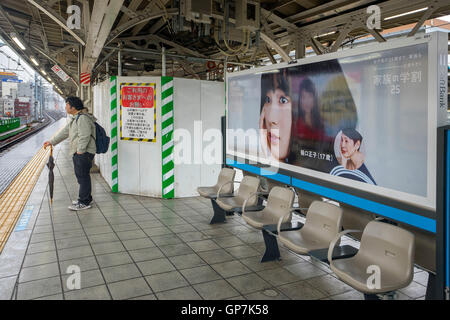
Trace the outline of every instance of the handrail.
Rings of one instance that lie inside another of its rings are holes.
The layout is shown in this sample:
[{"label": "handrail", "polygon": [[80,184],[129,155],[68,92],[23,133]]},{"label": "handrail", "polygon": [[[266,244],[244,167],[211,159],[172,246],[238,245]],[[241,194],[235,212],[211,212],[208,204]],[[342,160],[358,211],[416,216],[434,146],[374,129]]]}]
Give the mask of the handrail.
[{"label": "handrail", "polygon": [[330,244],[327,257],[330,265],[331,267],[332,258],[332,254],[334,250],[334,248],[337,242],[340,238],[346,234],[351,233],[359,233],[363,232],[362,230],[352,229],[347,229],[349,230],[345,230],[337,234],[334,239],[330,242]]},{"label": "handrail", "polygon": [[232,183],[241,183],[237,181],[228,181],[226,182],[220,186],[217,192],[216,199],[217,200],[218,200],[220,196],[220,192],[224,186],[225,186]]},{"label": "handrail", "polygon": [[292,211],[290,211],[290,212],[279,218],[279,220],[277,224],[277,234],[279,235],[281,232],[281,225],[283,220],[290,215]]},{"label": "handrail", "polygon": [[250,199],[251,198],[255,196],[269,195],[268,194],[270,193],[268,192],[254,192],[250,194],[245,200],[242,207],[242,215],[245,215],[245,208],[247,204],[247,203]]}]

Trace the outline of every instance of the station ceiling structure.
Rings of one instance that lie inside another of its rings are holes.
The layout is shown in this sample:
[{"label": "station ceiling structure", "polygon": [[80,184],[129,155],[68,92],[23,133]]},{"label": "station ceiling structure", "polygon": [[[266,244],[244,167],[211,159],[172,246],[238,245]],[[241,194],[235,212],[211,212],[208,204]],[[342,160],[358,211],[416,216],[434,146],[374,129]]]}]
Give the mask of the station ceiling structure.
[{"label": "station ceiling structure", "polygon": [[[120,59],[122,75],[161,75],[162,55],[165,55],[167,75],[204,79],[220,79],[224,61],[229,68],[245,68],[269,62],[275,63],[304,57],[308,47],[318,54],[336,51],[348,44],[365,37],[380,42],[386,41],[384,30],[412,24],[412,29],[402,36],[414,36],[427,20],[441,17],[450,14],[450,2],[446,0],[392,0],[384,1],[362,0],[281,0],[112,0],[0,0],[0,36],[31,66],[44,77],[54,82],[64,95],[75,94],[80,84],[80,73],[91,73],[91,83],[105,78],[107,74],[117,74]],[[65,82],[50,69],[56,64],[71,78]],[[379,25],[373,28],[368,25],[368,20],[374,22],[373,4],[379,8]]]}]

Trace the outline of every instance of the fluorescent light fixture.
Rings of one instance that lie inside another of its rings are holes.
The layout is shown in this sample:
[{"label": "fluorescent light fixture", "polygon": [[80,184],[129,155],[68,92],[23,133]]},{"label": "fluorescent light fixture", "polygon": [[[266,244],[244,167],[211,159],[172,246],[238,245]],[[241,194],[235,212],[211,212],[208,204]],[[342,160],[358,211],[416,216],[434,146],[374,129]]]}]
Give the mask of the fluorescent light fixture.
[{"label": "fluorescent light fixture", "polygon": [[315,38],[321,37],[329,35],[336,33],[336,31],[332,31],[332,32],[325,33],[317,36]]},{"label": "fluorescent light fixture", "polygon": [[23,50],[27,49],[25,47],[19,39],[13,32],[11,35],[11,39]]},{"label": "fluorescent light fixture", "polygon": [[30,59],[33,63],[34,65],[38,66],[39,64],[37,60],[33,57],[30,57]]},{"label": "fluorescent light fixture", "polygon": [[400,14],[384,18],[384,20],[388,20],[396,18],[407,15],[412,14],[419,12],[424,11],[428,9],[428,7],[426,7],[419,9],[415,10]]},{"label": "fluorescent light fixture", "polygon": [[256,74],[269,74],[274,73],[278,73],[281,71],[278,69],[272,69],[274,70],[264,71],[254,73]]}]

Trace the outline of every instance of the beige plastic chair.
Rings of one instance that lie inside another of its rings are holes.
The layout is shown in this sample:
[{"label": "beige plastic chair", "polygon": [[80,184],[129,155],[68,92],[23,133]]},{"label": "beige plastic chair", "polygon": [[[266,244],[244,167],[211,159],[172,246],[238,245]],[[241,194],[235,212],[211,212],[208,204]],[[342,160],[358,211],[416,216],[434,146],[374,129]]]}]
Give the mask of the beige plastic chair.
[{"label": "beige plastic chair", "polygon": [[248,201],[254,194],[251,195],[244,203],[242,211],[242,218],[251,226],[258,229],[262,229],[264,225],[278,224],[277,223],[281,217],[283,223],[290,222],[292,217],[291,211],[295,195],[291,189],[284,187],[275,186],[271,190],[268,196],[266,207],[263,210],[246,212],[245,210]]},{"label": "beige plastic chair", "polygon": [[[340,207],[343,209],[343,213],[342,226],[343,230],[363,230],[369,222],[375,220],[375,215],[372,214],[355,207],[340,203]],[[360,241],[361,237],[361,232],[356,233],[352,234],[352,238],[356,239],[356,240]]]},{"label": "beige plastic chair", "polygon": [[293,251],[300,254],[308,254],[309,251],[318,249],[327,248],[331,242],[339,232],[341,229],[342,213],[342,209],[332,204],[320,201],[314,201],[308,209],[304,226],[298,230],[281,232],[281,227],[282,219],[279,220],[277,229],[278,231],[278,239],[287,247]]},{"label": "beige plastic chair", "polygon": [[[226,211],[230,211],[236,208],[241,208],[247,198],[250,198],[247,203],[248,206],[256,206],[258,198],[256,194],[260,187],[260,181],[258,178],[250,176],[244,176],[241,182],[238,190],[236,195],[232,197],[226,197],[220,198],[220,194],[223,188],[225,188],[229,184],[235,183],[232,181],[228,182],[222,185],[219,189],[217,193],[217,197],[216,202],[219,207]],[[255,194],[252,197],[251,194]]]},{"label": "beige plastic chair", "polygon": [[399,226],[413,233],[415,238],[415,253],[414,262],[418,267],[434,274],[436,273],[436,235],[432,233],[412,227],[408,225],[404,224],[400,224]]},{"label": "beige plastic chair", "polygon": [[[198,187],[197,190],[199,194],[203,197],[208,198],[215,197],[220,187],[229,182],[235,181],[234,180],[236,172],[234,169],[228,168],[222,168],[219,174],[217,183],[213,186],[209,187]],[[231,182],[225,186],[221,189],[221,194],[232,194],[233,192],[234,186]]]},{"label": "beige plastic chair", "polygon": [[[413,278],[413,263],[415,247],[414,242],[414,236],[411,232],[390,224],[377,221],[372,221],[367,224],[361,237],[360,248],[357,254],[350,258],[332,260],[332,253],[337,242],[343,235],[352,232],[361,232],[358,230],[347,230],[338,234],[330,245],[328,253],[328,259],[331,269],[341,280],[355,289],[366,294],[373,294],[388,293],[409,285]],[[376,273],[379,266],[380,280],[379,284],[370,277]]]},{"label": "beige plastic chair", "polygon": [[298,196],[298,202],[300,210],[303,214],[306,214],[308,209],[313,202],[316,201],[322,201],[322,197],[316,194],[305,191],[301,189],[296,188],[296,189]]},{"label": "beige plastic chair", "polygon": [[427,290],[426,293],[425,300],[433,300],[440,299],[436,285],[437,282],[436,277],[436,234],[423,230],[404,224],[398,224],[403,228],[413,233],[415,240],[415,249],[414,264],[419,268],[424,270],[428,272]]}]

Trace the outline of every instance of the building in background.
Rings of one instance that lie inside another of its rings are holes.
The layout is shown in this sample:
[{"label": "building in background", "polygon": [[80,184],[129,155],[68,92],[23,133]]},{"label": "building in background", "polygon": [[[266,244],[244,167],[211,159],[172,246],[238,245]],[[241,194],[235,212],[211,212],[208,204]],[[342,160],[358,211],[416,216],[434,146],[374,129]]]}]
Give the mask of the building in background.
[{"label": "building in background", "polygon": [[15,98],[17,97],[18,89],[18,84],[22,82],[15,73],[11,72],[0,72],[0,96],[3,97],[7,97],[7,96]]},{"label": "building in background", "polygon": [[30,100],[32,100],[28,97],[21,97],[14,100],[14,108],[15,106],[14,113],[15,117],[29,117],[31,114]]},{"label": "building in background", "polygon": [[29,81],[25,82],[21,82],[20,84],[19,82],[17,87],[18,91],[17,93],[18,97],[33,97],[34,95],[34,86],[33,82]]},{"label": "building in background", "polygon": [[10,98],[3,98],[3,115],[6,117],[14,117],[15,111],[14,100]]}]

